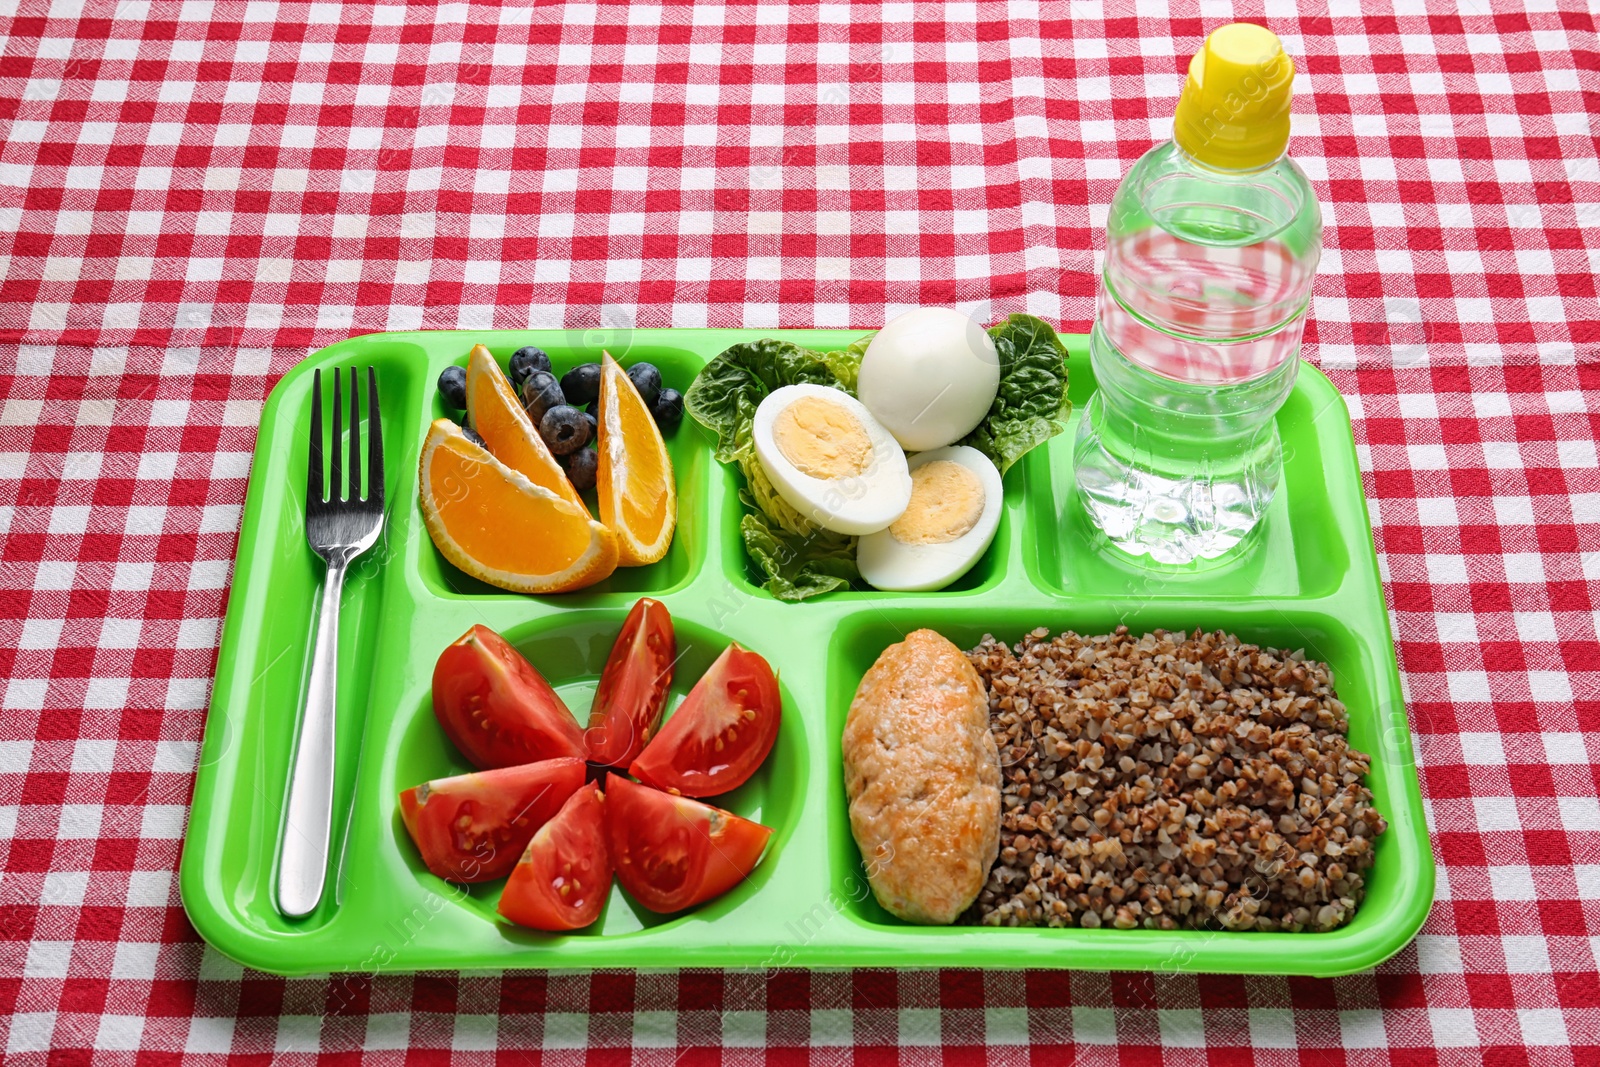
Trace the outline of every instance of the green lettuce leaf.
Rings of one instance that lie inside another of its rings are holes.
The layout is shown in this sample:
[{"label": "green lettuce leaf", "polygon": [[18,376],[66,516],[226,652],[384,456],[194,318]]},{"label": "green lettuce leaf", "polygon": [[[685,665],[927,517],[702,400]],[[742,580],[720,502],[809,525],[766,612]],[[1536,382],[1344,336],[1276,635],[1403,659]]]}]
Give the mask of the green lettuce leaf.
[{"label": "green lettuce leaf", "polygon": [[841,386],[853,396],[856,392],[859,370],[863,356],[876,332],[861,337],[844,349],[822,353],[822,359],[834,373]]},{"label": "green lettuce leaf", "polygon": [[764,578],[762,587],[777,599],[794,603],[838,588],[847,588],[860,578],[856,563],[857,539],[821,530],[810,536],[796,534],[777,526],[758,510],[742,516],[741,531],[746,551]]},{"label": "green lettuce leaf", "polygon": [[725,463],[736,462],[749,439],[747,430],[762,399],[782,386],[806,383],[841,388],[841,380],[822,354],[782,340],[764,339],[732,346],[710,362],[693,381],[685,395],[685,409],[691,417],[717,435],[716,458]]},{"label": "green lettuce leaf", "polygon": [[1001,376],[998,393],[987,417],[968,435],[957,443],[980,450],[993,461],[1002,475],[1025,453],[1063,431],[1071,407],[1067,394],[1066,352],[1052,327],[1034,315],[1014,314],[988,330],[1000,356]]},{"label": "green lettuce leaf", "polygon": [[870,335],[843,349],[822,353],[770,338],[733,346],[711,361],[692,383],[684,398],[688,415],[717,435],[715,454],[719,461],[738,465],[748,485],[740,496],[752,512],[742,518],[741,530],[746,550],[763,579],[763,587],[780,600],[797,601],[845,586],[858,579],[855,558],[856,539],[824,531],[780,497],[754,452],[752,426],[756,408],[771,391],[786,385],[809,383],[838,388],[853,395],[858,369]]},{"label": "green lettuce leaf", "polygon": [[762,513],[766,518],[788,532],[805,538],[823,532],[821,528],[784,500],[771,481],[755,453],[751,450],[741,455],[737,465],[746,478],[747,488],[740,493],[747,506]]}]

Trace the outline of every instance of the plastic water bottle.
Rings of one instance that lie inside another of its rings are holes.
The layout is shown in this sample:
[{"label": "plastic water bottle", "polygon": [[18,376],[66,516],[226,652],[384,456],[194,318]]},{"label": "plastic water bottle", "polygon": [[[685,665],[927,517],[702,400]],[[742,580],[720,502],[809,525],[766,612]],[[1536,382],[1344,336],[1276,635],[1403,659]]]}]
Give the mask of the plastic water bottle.
[{"label": "plastic water bottle", "polygon": [[1099,386],[1081,419],[1074,455],[1078,491],[1091,519],[1120,549],[1170,565],[1221,556],[1239,543],[1262,518],[1282,477],[1281,447],[1274,416],[1292,389],[1311,286],[1321,251],[1321,213],[1305,173],[1283,154],[1287,143],[1293,65],[1276,36],[1257,25],[1231,24],[1214,31],[1191,62],[1176,112],[1174,138],[1145,154],[1122,181],[1112,203],[1090,355]]}]

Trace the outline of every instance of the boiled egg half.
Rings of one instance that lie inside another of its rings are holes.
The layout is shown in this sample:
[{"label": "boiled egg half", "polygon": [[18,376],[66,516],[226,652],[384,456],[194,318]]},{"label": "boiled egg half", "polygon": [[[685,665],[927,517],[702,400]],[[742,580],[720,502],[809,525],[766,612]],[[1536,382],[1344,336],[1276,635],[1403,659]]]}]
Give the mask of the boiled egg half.
[{"label": "boiled egg half", "polygon": [[991,545],[997,530],[1002,500],[1002,480],[997,468],[984,454],[970,447],[955,445],[918,453],[910,459],[911,499],[902,515],[886,528],[861,538],[856,559],[862,579],[877,589],[889,591],[925,591],[941,589],[963,576]]},{"label": "boiled egg half", "polygon": [[762,467],[781,498],[802,515],[828,530],[851,536],[882,530],[905,512],[913,494],[907,459],[893,436],[857,399],[837,389],[811,383],[779,387],[762,400],[753,418],[753,444]]}]

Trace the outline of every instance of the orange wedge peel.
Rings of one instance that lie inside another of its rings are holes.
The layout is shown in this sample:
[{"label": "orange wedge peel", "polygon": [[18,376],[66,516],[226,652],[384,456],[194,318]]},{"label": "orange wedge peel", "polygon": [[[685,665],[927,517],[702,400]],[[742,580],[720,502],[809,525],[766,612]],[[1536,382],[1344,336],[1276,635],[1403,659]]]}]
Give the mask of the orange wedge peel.
[{"label": "orange wedge peel", "polygon": [[423,443],[419,464],[419,503],[427,530],[442,554],[459,569],[494,586],[516,592],[538,594],[566,592],[586,587],[611,575],[619,561],[619,541],[610,529],[594,521],[583,504],[536,483],[469,439],[455,422],[441,418],[432,424]]},{"label": "orange wedge peel", "polygon": [[662,436],[647,406],[622,367],[607,353],[602,354],[599,398],[597,495],[601,522],[616,534],[620,566],[636,566],[656,562],[664,557],[673,538],[677,515],[677,501],[673,468]]},{"label": "orange wedge peel", "polygon": [[469,353],[466,383],[467,410],[470,423],[495,458],[541,487],[547,489],[587,512],[581,498],[534,426],[508,379],[486,346],[478,344]]}]

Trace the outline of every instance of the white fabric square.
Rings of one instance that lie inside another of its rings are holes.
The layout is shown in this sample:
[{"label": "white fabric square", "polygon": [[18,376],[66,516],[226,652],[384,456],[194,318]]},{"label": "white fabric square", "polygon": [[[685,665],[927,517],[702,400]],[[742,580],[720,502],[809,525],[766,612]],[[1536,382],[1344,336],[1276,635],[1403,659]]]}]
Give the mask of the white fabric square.
[{"label": "white fabric square", "polygon": [[15,646],[20,649],[37,650],[53,649],[59,644],[65,620],[48,618],[30,618],[23,621],[21,634]]},{"label": "white fabric square", "polygon": [[1030,1043],[1029,1014],[1026,1008],[1006,1007],[987,1007],[985,1011],[985,1041],[989,1046],[1004,1045],[1022,1046]]},{"label": "white fabric square", "polygon": [[[274,1043],[274,1051],[281,1053],[309,1053],[319,1050],[323,1016],[297,1015],[286,1014],[279,1017]],[[369,1031],[372,1022],[369,1018]]]},{"label": "white fabric square", "polygon": [[454,1030],[451,1048],[460,1051],[490,1051],[496,1049],[499,1043],[498,1030],[499,1017],[494,1015],[457,1014],[454,1019]]},{"label": "white fabric square", "polygon": [[1459,525],[1454,497],[1423,497],[1415,500],[1420,524],[1424,526],[1452,526]]},{"label": "white fabric square", "polygon": [[0,774],[23,774],[28,772],[35,743],[32,739],[18,739],[16,740],[0,740]]},{"label": "white fabric square", "polygon": [[1508,797],[1475,797],[1472,802],[1478,829],[1482,832],[1505,831],[1519,831],[1523,829],[1514,798]]},{"label": "white fabric square", "polygon": [[75,506],[59,505],[51,509],[48,533],[55,535],[80,535],[86,533],[91,509],[87,506]]},{"label": "white fabric square", "polygon": [[143,628],[142,622],[138,619],[108,618],[102,621],[97,646],[103,649],[132,649],[138,647]]},{"label": "white fabric square", "polygon": [[1458,555],[1431,554],[1424,555],[1424,561],[1430,582],[1437,584],[1465,584],[1468,580],[1465,559]]},{"label": "white fabric square", "polygon": [[1513,617],[1519,639],[1525,642],[1553,642],[1557,640],[1557,634],[1554,617],[1550,612],[1515,612]]},{"label": "white fabric square", "polygon": [[1502,557],[1508,582],[1517,583],[1542,584],[1546,581],[1543,555],[1535,551],[1525,553],[1508,553]]},{"label": "white fabric square", "polygon": [[1591,833],[1600,832],[1600,798],[1592,797],[1571,796],[1557,798],[1557,805],[1563,828],[1569,831],[1581,833]]},{"label": "white fabric square", "polygon": [[126,904],[130,907],[164,907],[171,901],[172,873],[165,871],[134,871],[129,873],[129,880]]},{"label": "white fabric square", "polygon": [[1499,900],[1529,901],[1538,899],[1530,868],[1521,866],[1495,866],[1489,868],[1489,874],[1495,898]]},{"label": "white fabric square", "polygon": [[1567,703],[1573,699],[1573,692],[1568,674],[1563,671],[1528,671],[1528,678],[1532,697],[1535,701]]},{"label": "white fabric square", "polygon": [[70,941],[56,941],[36,940],[27,945],[27,956],[23,972],[24,978],[66,978],[74,943]]},{"label": "white fabric square", "polygon": [[[1487,672],[1477,671],[1452,671],[1447,674],[1447,684],[1451,700],[1459,703],[1478,702],[1488,702],[1490,694]],[[1466,751],[1468,742],[1463,734],[1463,750]],[[1503,752],[1498,762],[1504,762]],[[1497,737],[1493,745],[1498,746]],[[1467,762],[1475,762],[1469,757]]]},{"label": "white fabric square", "polygon": [[98,838],[100,832],[103,809],[100,805],[78,804],[69,804],[61,806],[57,834],[58,838],[65,840],[81,840]]},{"label": "white fabric square", "polygon": [[1073,1040],[1079,1043],[1097,1045],[1116,1045],[1117,1039],[1114,1010],[1106,1008],[1073,1007],[1072,1012]]},{"label": "white fabric square", "polygon": [[67,907],[80,907],[84,902],[90,876],[88,871],[66,871],[58,870],[48,872],[45,876],[41,892],[40,902],[45,905]]},{"label": "white fabric square", "polygon": [[543,1039],[542,1046],[546,1050],[557,1049],[579,1049],[588,1047],[589,1040],[588,1017],[584,1014],[568,1012],[549,1012],[544,1015]]},{"label": "white fabric square", "polygon": [[184,1052],[201,1056],[208,1054],[226,1054],[234,1048],[234,1020],[229,1017],[207,1016],[194,1016],[189,1021],[189,1034],[184,1040]]},{"label": "white fabric square", "polygon": [[143,838],[175,840],[181,838],[187,812],[184,805],[148,804],[143,809],[143,816],[140,834]]},{"label": "white fabric square", "polygon": [[1434,1044],[1440,1047],[1472,1047],[1480,1043],[1474,1013],[1471,1009],[1443,1008],[1427,1008],[1433,1034]]},{"label": "white fabric square", "polygon": [[409,1048],[411,1042],[411,1025],[412,1017],[409,1013],[389,1012],[368,1015],[364,1048],[368,1050],[397,1050]]},{"label": "white fabric square", "polygon": [[1206,1044],[1204,1021],[1202,1013],[1199,1009],[1157,1009],[1162,1046],[1178,1048],[1204,1048]]},{"label": "white fabric square", "polygon": [[1384,1049],[1389,1045],[1382,1012],[1377,1010],[1363,1010],[1341,1011],[1339,1015],[1342,1045],[1348,1049]]},{"label": "white fabric square", "polygon": [[721,1016],[723,1046],[734,1048],[764,1048],[767,1044],[767,1016],[765,1012],[750,1010],[724,1010]]},{"label": "white fabric square", "polygon": [[1585,734],[1576,732],[1559,732],[1541,734],[1547,763],[1555,765],[1564,764],[1584,765],[1591,762],[1585,743]]},{"label": "white fabric square", "polygon": [[20,1012],[10,1015],[7,1042],[7,1053],[14,1055],[32,1052],[46,1053],[52,1048],[57,1014],[53,1012]]},{"label": "white fabric square", "polygon": [[152,980],[157,977],[157,965],[161,947],[161,943],[124,941],[117,944],[111,975],[113,979],[129,979]]},{"label": "white fabric square", "polygon": [[810,1038],[812,1046],[823,1047],[848,1047],[854,1045],[854,1029],[852,1012],[844,1009],[812,1009],[810,1013]]},{"label": "white fabric square", "polygon": [[937,1009],[901,1008],[897,1011],[899,1026],[898,1035],[900,1046],[907,1046],[938,1047],[942,1042],[941,1012]]},{"label": "white fabric square", "polygon": [[1507,973],[1512,974],[1549,974],[1551,965],[1546,939],[1541,936],[1519,935],[1506,935],[1501,938],[1506,961]]},{"label": "white fabric square", "polygon": [[1570,1039],[1563,1010],[1557,1008],[1517,1008],[1517,1016],[1523,1038],[1529,1046],[1568,1046]]},{"label": "white fabric square", "polygon": [[1292,1049],[1298,1046],[1294,1023],[1294,1015],[1291,1010],[1279,1008],[1252,1008],[1248,1010],[1250,1043],[1255,1047],[1277,1049]]},{"label": "white fabric square", "polygon": [[1531,497],[1524,496],[1494,496],[1492,500],[1498,524],[1502,526],[1533,525],[1534,517]]},{"label": "white fabric square", "polygon": [[124,677],[91,677],[88,682],[84,699],[85,708],[104,709],[122,708],[126,706],[131,679]]},{"label": "white fabric square", "polygon": [[1458,974],[1464,971],[1460,953],[1460,944],[1454,936],[1420,934],[1415,941],[1418,957],[1418,969],[1421,974]]}]

